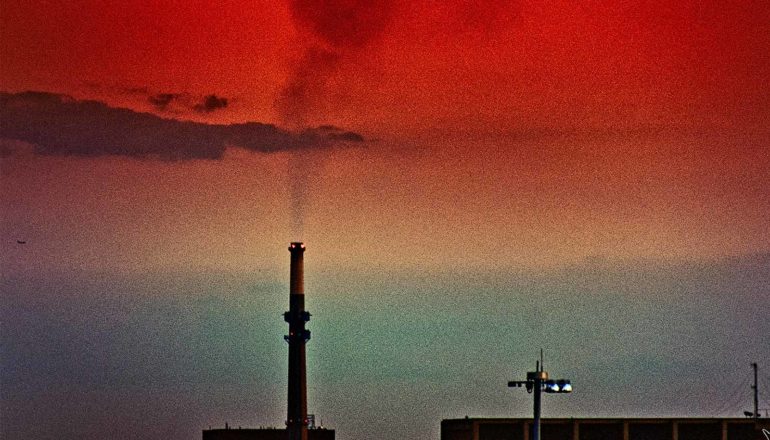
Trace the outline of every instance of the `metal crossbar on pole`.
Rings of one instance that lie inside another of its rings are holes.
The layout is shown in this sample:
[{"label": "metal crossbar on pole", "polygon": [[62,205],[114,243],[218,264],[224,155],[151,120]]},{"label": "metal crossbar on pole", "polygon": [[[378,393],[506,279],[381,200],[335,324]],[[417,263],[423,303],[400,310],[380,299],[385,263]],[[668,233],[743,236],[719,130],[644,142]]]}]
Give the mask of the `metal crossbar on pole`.
[{"label": "metal crossbar on pole", "polygon": [[565,379],[553,380],[549,379],[547,372],[543,371],[542,358],[541,352],[541,361],[537,362],[535,371],[527,372],[527,379],[524,381],[508,381],[508,387],[520,387],[525,386],[528,393],[533,393],[533,419],[532,440],[540,440],[540,429],[542,397],[541,392],[552,393],[570,393],[573,389],[570,381]]}]

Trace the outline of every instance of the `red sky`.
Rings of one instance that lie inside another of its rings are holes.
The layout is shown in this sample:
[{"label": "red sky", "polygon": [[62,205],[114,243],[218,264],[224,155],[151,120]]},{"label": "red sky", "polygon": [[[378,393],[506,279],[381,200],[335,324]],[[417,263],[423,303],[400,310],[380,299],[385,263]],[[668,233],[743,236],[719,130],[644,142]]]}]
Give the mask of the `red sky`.
[{"label": "red sky", "polygon": [[767,84],[768,11],[762,2],[643,2],[557,2],[537,3],[508,1],[491,2],[368,2],[368,7],[351,8],[356,2],[332,1],[298,2],[293,14],[301,18],[303,9],[332,11],[314,21],[315,25],[335,30],[314,32],[308,18],[293,20],[291,6],[274,2],[223,2],[213,7],[207,2],[124,2],[119,5],[75,0],[64,5],[45,2],[21,2],[3,7],[2,79],[5,90],[49,90],[91,97],[125,88],[146,88],[153,92],[216,93],[243,101],[229,116],[233,120],[278,120],[272,104],[295,64],[309,46],[324,46],[339,58],[333,68],[314,67],[314,72],[329,70],[308,111],[313,120],[356,123],[381,129],[416,125],[423,129],[445,124],[502,126],[560,123],[564,125],[614,123],[689,122],[696,117],[712,122],[763,122],[767,107]]},{"label": "red sky", "polygon": [[[0,379],[16,393],[0,404],[12,411],[16,432],[90,428],[97,402],[125,402],[106,390],[152,382],[160,370],[169,376],[167,399],[185,396],[199,412],[178,417],[139,389],[130,392],[152,418],[112,407],[93,428],[92,439],[126,426],[122,439],[143,436],[134,421],[147,420],[147,429],[182,429],[192,433],[229,413],[211,400],[238,406],[239,420],[280,422],[284,357],[278,292],[287,272],[286,243],[300,238],[308,243],[307,268],[316,331],[309,359],[319,379],[315,400],[344,431],[371,433],[378,426],[395,438],[420,438],[445,415],[483,414],[508,415],[509,396],[495,386],[511,356],[523,370],[540,347],[570,342],[576,349],[556,352],[553,362],[589,386],[549,408],[571,408],[573,415],[681,414],[705,415],[670,392],[670,379],[688,367],[695,392],[722,406],[723,395],[713,386],[754,360],[768,358],[767,347],[744,344],[766,336],[767,262],[770,243],[770,11],[767,1],[292,0],[284,1],[121,0],[5,1],[0,8],[0,266],[5,344],[13,360]],[[47,408],[61,408],[73,390],[85,396],[78,409],[46,418]],[[230,379],[241,400],[208,388]],[[276,367],[245,385],[257,360]],[[388,431],[391,418],[372,421],[373,413],[405,420],[404,431]],[[627,394],[648,393],[633,403],[609,387],[622,382]],[[273,399],[259,402],[262,419],[255,419],[252,389]],[[456,383],[484,383],[485,389],[465,389],[459,399]],[[523,394],[517,402],[527,415],[531,401]],[[597,378],[596,371],[611,372],[612,385]],[[146,328],[158,330],[158,339],[148,342]],[[113,323],[118,310],[132,319]],[[153,351],[133,356],[148,343]],[[185,379],[199,387],[194,397]],[[455,402],[434,408],[425,402]],[[187,335],[199,335],[192,349]]]},{"label": "red sky", "polygon": [[[768,250],[768,184],[770,124],[770,12],[763,2],[485,2],[250,2],[124,2],[119,5],[74,0],[65,4],[19,2],[2,7],[2,89],[8,92],[31,90],[55,92],[175,118],[211,123],[258,121],[294,128],[328,123],[358,132],[370,140],[362,150],[318,152],[306,202],[306,239],[318,240],[340,260],[355,242],[369,242],[373,250],[364,256],[409,266],[423,257],[438,265],[448,261],[423,255],[422,245],[453,242],[457,251],[450,264],[493,265],[488,249],[500,239],[515,245],[503,252],[505,265],[535,261],[550,264],[590,255],[687,258]],[[213,242],[228,242],[214,225],[254,238],[252,220],[275,235],[286,237],[290,174],[279,171],[290,161],[281,154],[251,156],[232,150],[222,162],[160,163],[116,159],[80,160],[11,157],[4,160],[5,203],[25,207],[10,211],[9,234],[24,235],[31,209],[46,217],[81,208],[65,203],[70,190],[86,201],[96,197],[94,230],[159,242],[160,260],[177,259],[171,239],[155,235],[167,209],[176,206],[188,220],[174,229],[186,239],[211,235]],[[211,93],[229,100],[226,108],[206,113],[191,111],[192,105]],[[147,97],[165,93],[176,97],[167,108],[152,107]],[[216,264],[239,267],[247,258],[235,251]],[[137,230],[128,221],[128,210],[156,227]],[[112,186],[126,192],[130,200],[113,204]],[[137,244],[138,260],[151,251]],[[205,252],[184,258],[207,260]]]}]

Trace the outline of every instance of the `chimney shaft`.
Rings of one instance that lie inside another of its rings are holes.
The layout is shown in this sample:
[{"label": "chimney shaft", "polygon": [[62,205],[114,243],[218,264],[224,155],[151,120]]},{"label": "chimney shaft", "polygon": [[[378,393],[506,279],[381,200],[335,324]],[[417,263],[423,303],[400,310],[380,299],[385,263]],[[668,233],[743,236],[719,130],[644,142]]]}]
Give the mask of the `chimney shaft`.
[{"label": "chimney shaft", "polygon": [[310,318],[310,314],[304,310],[303,254],[305,250],[304,244],[300,242],[292,242],[289,249],[291,255],[290,274],[289,311],[284,314],[285,321],[289,324],[289,334],[285,338],[289,345],[287,425],[288,440],[307,440],[308,435],[307,430],[308,426],[306,388],[306,367],[305,344],[310,338],[310,332],[305,329],[305,324]]},{"label": "chimney shaft", "polygon": [[303,243],[291,243],[289,250],[291,254],[290,275],[290,295],[304,295],[304,281],[303,254],[305,250],[305,247]]}]

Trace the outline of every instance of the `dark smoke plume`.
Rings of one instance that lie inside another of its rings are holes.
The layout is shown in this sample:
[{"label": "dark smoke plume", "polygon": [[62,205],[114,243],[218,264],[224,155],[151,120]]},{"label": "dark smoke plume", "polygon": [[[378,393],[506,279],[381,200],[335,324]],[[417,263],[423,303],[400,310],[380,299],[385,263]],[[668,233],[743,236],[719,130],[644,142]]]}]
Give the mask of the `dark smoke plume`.
[{"label": "dark smoke plume", "polygon": [[316,104],[316,98],[322,94],[328,77],[335,69],[340,59],[340,55],[330,50],[318,46],[314,46],[306,49],[301,60],[294,66],[292,73],[285,83],[275,104],[282,122],[290,126],[301,127],[306,124],[306,116]]},{"label": "dark smoke plume", "polygon": [[307,36],[309,42],[305,48],[304,53],[294,66],[276,102],[276,106],[284,123],[301,126],[305,124],[307,115],[314,105],[316,98],[323,95],[327,79],[339,66],[342,61],[352,58],[379,38],[390,23],[393,16],[395,3],[391,0],[290,0],[290,7],[293,20],[299,31]]},{"label": "dark smoke plume", "polygon": [[[290,9],[295,25],[307,43],[303,54],[294,66],[275,104],[282,121],[290,126],[302,127],[307,124],[307,117],[316,105],[318,98],[324,96],[327,80],[339,67],[342,62],[351,60],[378,39],[390,23],[396,3],[391,0],[290,0]],[[322,158],[315,154],[294,153],[290,165],[292,224],[294,239],[302,238],[310,177],[320,165]],[[331,130],[326,136],[340,141],[359,142],[360,134]],[[329,127],[321,127],[320,131],[325,133]]]}]

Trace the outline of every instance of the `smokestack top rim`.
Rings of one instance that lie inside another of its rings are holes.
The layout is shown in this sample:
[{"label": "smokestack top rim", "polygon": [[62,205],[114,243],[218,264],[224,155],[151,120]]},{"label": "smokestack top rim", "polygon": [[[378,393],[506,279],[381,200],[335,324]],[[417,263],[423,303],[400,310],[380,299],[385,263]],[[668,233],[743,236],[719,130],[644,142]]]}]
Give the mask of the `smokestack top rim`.
[{"label": "smokestack top rim", "polygon": [[289,248],[287,249],[291,252],[295,252],[299,251],[300,252],[304,252],[306,248],[303,242],[291,242]]}]

